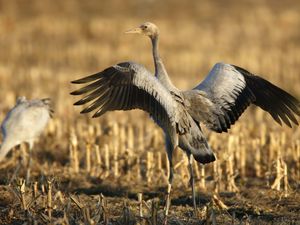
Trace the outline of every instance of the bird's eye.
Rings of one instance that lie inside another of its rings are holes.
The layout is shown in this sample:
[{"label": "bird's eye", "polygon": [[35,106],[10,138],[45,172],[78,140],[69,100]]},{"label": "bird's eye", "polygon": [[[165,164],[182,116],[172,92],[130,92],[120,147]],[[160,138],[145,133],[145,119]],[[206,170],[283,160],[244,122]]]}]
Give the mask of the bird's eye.
[{"label": "bird's eye", "polygon": [[145,24],[144,29],[147,29],[149,27],[146,25]]}]

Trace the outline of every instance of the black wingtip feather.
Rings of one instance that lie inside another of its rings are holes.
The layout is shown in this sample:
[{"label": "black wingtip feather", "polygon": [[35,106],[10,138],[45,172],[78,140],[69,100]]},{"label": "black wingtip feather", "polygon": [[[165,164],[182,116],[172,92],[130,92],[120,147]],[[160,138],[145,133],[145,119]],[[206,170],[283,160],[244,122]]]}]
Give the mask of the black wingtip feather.
[{"label": "black wingtip feather", "polygon": [[264,110],[270,113],[273,118],[278,124],[282,125],[283,121],[287,126],[292,127],[291,121],[294,125],[299,125],[299,124],[294,114],[300,116],[300,112],[299,101],[295,97],[268,81],[260,77],[255,75],[240,67],[234,66],[244,77],[247,84],[256,97],[254,104],[260,107]]},{"label": "black wingtip feather", "polygon": [[71,92],[70,95],[80,95],[82,94],[78,93],[78,90]]},{"label": "black wingtip feather", "polygon": [[81,78],[77,80],[71,81],[72,84],[82,84],[91,82],[100,78],[102,74],[102,72],[98,72],[100,73],[93,74],[89,76]]},{"label": "black wingtip feather", "polygon": [[81,105],[85,104],[82,99],[78,101],[72,104],[75,106]]}]

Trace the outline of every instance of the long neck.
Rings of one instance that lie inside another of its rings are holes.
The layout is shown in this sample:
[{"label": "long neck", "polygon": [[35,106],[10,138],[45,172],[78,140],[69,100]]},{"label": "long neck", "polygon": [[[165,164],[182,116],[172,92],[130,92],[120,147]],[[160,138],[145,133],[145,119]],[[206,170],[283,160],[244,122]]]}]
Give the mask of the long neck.
[{"label": "long neck", "polygon": [[152,50],[154,62],[155,68],[155,75],[158,79],[164,86],[170,90],[175,88],[175,86],[174,86],[169,78],[168,74],[161,59],[159,55],[158,46],[158,35],[153,36],[155,37],[151,37],[152,45]]}]

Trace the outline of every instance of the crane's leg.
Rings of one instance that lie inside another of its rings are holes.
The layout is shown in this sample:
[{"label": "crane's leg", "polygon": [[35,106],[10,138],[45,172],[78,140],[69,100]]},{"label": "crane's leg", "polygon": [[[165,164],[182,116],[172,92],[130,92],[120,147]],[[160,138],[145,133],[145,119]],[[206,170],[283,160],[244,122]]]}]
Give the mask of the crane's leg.
[{"label": "crane's leg", "polygon": [[[169,172],[168,183],[167,192],[166,201],[165,212],[165,216],[168,216],[169,208],[171,203],[170,196],[171,190],[173,179],[173,168],[172,159],[172,155],[171,155],[170,156],[168,152],[168,159]],[[173,153],[169,153],[171,154],[172,154]]]},{"label": "crane's leg", "polygon": [[29,155],[27,167],[26,176],[26,184],[29,184],[30,180],[31,169],[32,159],[32,152],[33,144],[34,142],[32,141],[30,142],[29,143]]},{"label": "crane's leg", "polygon": [[18,175],[20,169],[22,164],[23,164],[24,159],[23,158],[20,152],[18,152],[18,157],[17,155],[18,161],[18,163],[11,178],[10,177],[9,184],[11,184],[13,182]]},{"label": "crane's leg", "polygon": [[173,145],[169,139],[167,137],[166,140],[166,147],[167,151],[169,172],[168,177],[168,182],[167,193],[166,200],[165,211],[165,215],[164,224],[167,224],[167,217],[168,215],[171,202],[171,200],[170,195],[172,186],[173,178],[173,168],[172,157],[174,149]]},{"label": "crane's leg", "polygon": [[196,203],[195,186],[194,176],[193,169],[193,158],[192,154],[188,153],[187,152],[188,160],[188,166],[190,174],[190,184],[192,188],[192,195],[193,205],[195,213],[196,213],[197,208]]}]

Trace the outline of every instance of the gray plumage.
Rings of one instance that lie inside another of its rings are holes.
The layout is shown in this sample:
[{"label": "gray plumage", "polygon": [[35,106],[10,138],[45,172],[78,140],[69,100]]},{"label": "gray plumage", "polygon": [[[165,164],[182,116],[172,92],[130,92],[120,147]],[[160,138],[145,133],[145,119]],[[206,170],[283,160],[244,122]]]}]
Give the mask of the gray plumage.
[{"label": "gray plumage", "polygon": [[8,112],[5,118],[2,123],[1,128],[3,140],[0,150],[0,162],[4,159],[8,152],[14,147],[24,142],[27,142],[31,151],[35,140],[38,138],[45,128],[53,112],[50,107],[50,99],[41,99],[28,100],[24,97],[20,97],[17,101],[16,105]]},{"label": "gray plumage", "polygon": [[288,93],[260,77],[252,74],[244,69],[233,65],[222,63],[217,63],[210,72],[203,82],[202,82],[192,90],[183,92],[185,99],[187,99],[190,105],[188,108],[189,112],[194,119],[205,124],[209,128],[214,131],[219,132],[227,131],[238,119],[247,107],[252,103],[258,106],[269,113],[273,117],[275,121],[282,125],[282,121],[291,128],[291,123],[298,125],[298,122],[295,116],[296,115],[300,116],[299,101]]},{"label": "gray plumage", "polygon": [[251,103],[255,104],[271,114],[278,123],[284,122],[291,127],[291,122],[298,125],[296,115],[300,116],[300,105],[298,100],[286,92],[260,77],[256,76],[241,68],[233,65],[222,63],[217,63],[204,80],[192,90],[182,91],[175,87],[170,79],[159,55],[158,46],[159,29],[152,23],[147,22],[127,32],[132,33],[144,34],[150,38],[152,43],[152,50],[155,68],[155,77],[144,66],[131,62],[124,62],[110,67],[99,73],[71,82],[77,84],[92,83],[72,93],[74,95],[86,95],[74,105],[90,104],[81,112],[86,113],[97,109],[94,118],[112,110],[128,110],[137,108],[148,112],[160,127],[165,131],[166,145],[170,169],[169,182],[171,187],[173,174],[172,167],[172,153],[177,146],[181,147],[187,154],[189,158],[189,166],[193,191],[193,204],[196,205],[195,198],[193,174],[190,155],[192,154],[199,163],[208,163],[214,161],[215,157],[202,132],[200,124],[204,124],[210,129],[217,132],[227,131]]}]

